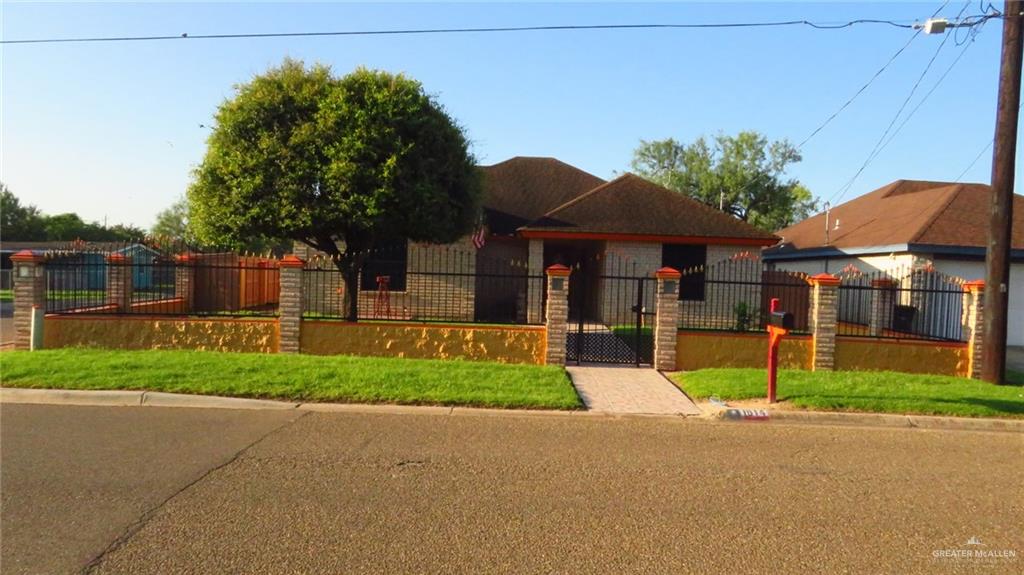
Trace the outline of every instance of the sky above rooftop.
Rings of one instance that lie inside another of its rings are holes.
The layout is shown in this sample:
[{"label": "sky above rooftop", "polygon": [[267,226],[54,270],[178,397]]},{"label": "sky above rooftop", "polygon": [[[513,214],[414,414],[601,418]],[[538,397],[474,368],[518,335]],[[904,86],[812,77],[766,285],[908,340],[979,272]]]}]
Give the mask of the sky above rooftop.
[{"label": "sky above rooftop", "polygon": [[[890,26],[865,25],[839,30],[780,28],[696,30],[618,30],[100,43],[0,45],[0,177],[22,200],[50,213],[73,211],[90,220],[150,226],[157,212],[182,195],[204,151],[211,116],[235,86],[288,57],[329,64],[339,74],[361,66],[406,73],[421,81],[466,129],[481,164],[492,164],[517,155],[555,157],[606,179],[628,169],[633,150],[641,141],[671,137],[688,142],[701,135],[757,130],[774,139],[803,140],[878,71],[915,32]],[[0,3],[2,38],[117,36],[588,24],[735,22],[801,19],[824,22],[877,18],[909,23],[926,19],[944,3],[512,4],[276,4],[272,3],[142,4]],[[841,199],[846,200],[898,179],[955,180],[993,138],[1001,21],[992,21],[968,44],[962,34],[942,42],[942,36],[922,34],[841,114],[803,147],[803,160],[789,171],[822,199],[831,199],[859,169],[934,55],[934,62],[894,127],[898,127],[948,69],[948,74]],[[962,179],[988,182],[991,153],[986,151]],[[939,14],[954,17],[966,4],[949,1]],[[978,3],[970,2],[965,13],[978,13]]]}]

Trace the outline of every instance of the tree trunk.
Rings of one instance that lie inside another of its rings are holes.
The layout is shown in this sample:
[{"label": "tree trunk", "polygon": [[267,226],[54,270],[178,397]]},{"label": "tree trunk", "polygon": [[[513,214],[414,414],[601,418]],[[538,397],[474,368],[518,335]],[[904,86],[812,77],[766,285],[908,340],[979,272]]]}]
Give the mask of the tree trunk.
[{"label": "tree trunk", "polygon": [[346,320],[352,322],[358,321],[359,274],[359,267],[355,265],[345,265],[340,259],[337,265],[343,276],[345,294],[347,301]]},{"label": "tree trunk", "polygon": [[344,285],[344,292],[347,300],[346,321],[357,322],[358,320],[359,275],[365,256],[365,252],[346,247],[345,252],[335,260],[336,266],[343,277]]}]

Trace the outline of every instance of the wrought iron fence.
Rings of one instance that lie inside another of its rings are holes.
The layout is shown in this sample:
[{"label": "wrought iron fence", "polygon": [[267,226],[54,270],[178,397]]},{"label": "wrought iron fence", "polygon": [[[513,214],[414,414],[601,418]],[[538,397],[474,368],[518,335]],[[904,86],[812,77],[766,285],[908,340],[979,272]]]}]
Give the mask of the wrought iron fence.
[{"label": "wrought iron fence", "polygon": [[[472,247],[418,244],[411,242],[358,254],[353,259],[358,274],[356,294],[357,319],[384,321],[494,323],[499,324],[538,324],[543,322],[544,275],[529,274],[526,258],[497,259],[482,256]],[[308,259],[303,275],[304,317],[347,319],[350,301],[338,260],[324,256],[313,256]]]},{"label": "wrought iron fence", "polygon": [[837,275],[840,279],[837,306],[838,323],[837,334],[846,336],[953,341],[963,341],[964,305],[963,279],[944,274],[933,269],[930,265],[902,267],[865,273],[851,264]]},{"label": "wrought iron fence", "polygon": [[176,250],[137,243],[114,249],[91,249],[87,248],[53,251],[46,254],[46,313],[106,313],[111,314],[272,316],[276,314],[279,298],[279,272],[277,258],[248,256],[227,252],[206,253],[198,252],[172,253]]},{"label": "wrought iron fence", "polygon": [[774,298],[779,298],[780,310],[793,313],[795,326],[791,333],[804,334],[809,332],[809,318],[810,288],[806,274],[770,268],[755,257],[743,254],[733,258],[709,265],[681,270],[680,293],[680,329],[747,332],[764,332],[767,325],[770,301]]}]

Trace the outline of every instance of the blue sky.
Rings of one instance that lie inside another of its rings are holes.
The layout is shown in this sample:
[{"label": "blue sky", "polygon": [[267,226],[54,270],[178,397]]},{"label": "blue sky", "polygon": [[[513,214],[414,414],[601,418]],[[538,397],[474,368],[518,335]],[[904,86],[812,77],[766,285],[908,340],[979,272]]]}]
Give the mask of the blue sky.
[{"label": "blue sky", "polygon": [[[361,66],[406,72],[424,83],[466,128],[482,163],[491,164],[516,155],[553,156],[605,178],[628,169],[632,151],[642,139],[675,138],[686,142],[700,135],[751,129],[799,143],[868,80],[914,32],[886,26],[862,26],[833,32],[801,28],[536,32],[493,34],[216,40],[93,44],[5,45],[0,48],[0,137],[0,177],[19,197],[49,213],[75,211],[87,219],[150,226],[156,213],[182,195],[204,151],[207,131],[202,128],[233,87],[287,57],[328,63],[340,74]],[[877,17],[908,22],[925,19],[943,3],[513,4],[284,4],[256,3],[160,4],[24,4],[3,2],[1,31],[4,38],[144,35],[577,24],[724,22],[801,19],[828,22]],[[939,87],[853,185],[843,201],[899,178],[954,180],[993,137],[1001,21],[989,22]],[[873,85],[803,149],[804,160],[789,171],[821,198],[830,199],[859,168],[943,39],[921,34]],[[912,110],[964,48],[949,38],[906,110]],[[988,182],[991,154],[986,152],[963,179]],[[954,17],[965,4],[950,1],[941,14]]]}]

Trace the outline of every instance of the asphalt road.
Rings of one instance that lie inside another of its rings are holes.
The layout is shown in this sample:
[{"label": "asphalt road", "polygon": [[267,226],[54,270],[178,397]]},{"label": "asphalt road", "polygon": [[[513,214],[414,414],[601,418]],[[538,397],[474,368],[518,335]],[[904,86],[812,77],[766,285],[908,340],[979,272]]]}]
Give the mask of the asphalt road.
[{"label": "asphalt road", "polygon": [[[100,573],[816,573],[1019,572],[1024,569],[1024,492],[1020,482],[1024,441],[1020,434],[696,422],[677,419],[504,415],[419,415],[4,405],[0,411],[2,439],[2,573]],[[976,549],[1014,551],[1015,561],[935,558],[936,551],[962,549],[972,536],[984,544]]]}]

